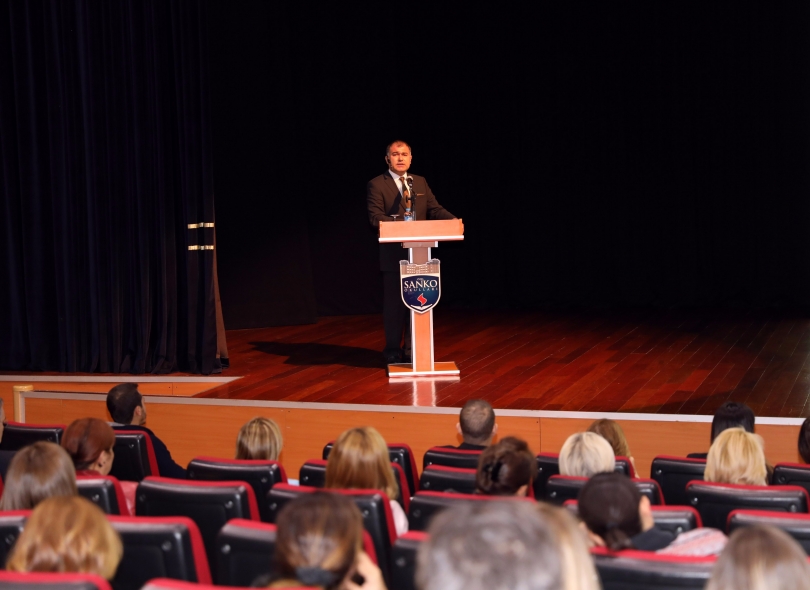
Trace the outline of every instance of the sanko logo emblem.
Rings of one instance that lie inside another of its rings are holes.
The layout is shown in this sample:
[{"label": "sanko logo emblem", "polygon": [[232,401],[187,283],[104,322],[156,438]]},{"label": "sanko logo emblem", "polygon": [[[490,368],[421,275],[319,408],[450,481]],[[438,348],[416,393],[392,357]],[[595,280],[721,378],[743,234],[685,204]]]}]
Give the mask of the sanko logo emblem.
[{"label": "sanko logo emblem", "polygon": [[401,292],[403,301],[407,307],[418,313],[424,313],[435,307],[439,300],[441,291],[439,268],[438,260],[432,260],[427,265],[416,265],[404,263],[400,265],[401,273]]}]

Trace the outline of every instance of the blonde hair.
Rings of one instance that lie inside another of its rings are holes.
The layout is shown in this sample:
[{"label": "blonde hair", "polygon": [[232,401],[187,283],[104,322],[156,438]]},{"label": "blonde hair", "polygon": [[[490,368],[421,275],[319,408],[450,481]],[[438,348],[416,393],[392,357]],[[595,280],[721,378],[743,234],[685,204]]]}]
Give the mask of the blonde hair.
[{"label": "blonde hair", "polygon": [[560,563],[562,570],[563,584],[560,590],[600,590],[600,583],[588,547],[586,536],[577,524],[576,520],[566,509],[557,507],[540,501],[536,506],[539,513],[550,525],[555,534],[560,555]]},{"label": "blonde hair", "polygon": [[123,554],[122,542],[101,510],[87,499],[78,496],[68,497],[54,497],[43,501],[34,509],[13,549],[6,565],[6,570],[22,572],[72,572],[97,574],[109,580],[113,577]]},{"label": "blonde hair", "polygon": [[616,456],[629,457],[631,456],[630,450],[622,428],[616,421],[609,419],[600,419],[595,421],[588,427],[587,431],[600,435],[610,444]]},{"label": "blonde hair", "polygon": [[810,590],[810,570],[804,550],[785,532],[774,527],[762,525],[755,525],[738,529],[732,533],[726,546],[718,558],[705,590]]},{"label": "blonde hair", "polygon": [[361,427],[348,430],[341,434],[335,443],[327,461],[325,487],[336,489],[375,489],[384,492],[391,501],[397,498],[399,490],[393,474],[387,444],[378,431],[372,427]]},{"label": "blonde hair", "polygon": [[767,470],[763,448],[763,442],[760,436],[746,432],[743,428],[730,428],[720,433],[712,444],[708,453],[704,479],[709,482],[755,485],[767,485]]},{"label": "blonde hair", "polygon": [[236,448],[236,459],[256,459],[277,461],[282,449],[283,441],[281,430],[276,422],[271,419],[263,417],[255,417],[241,427],[237,437]]},{"label": "blonde hair", "polygon": [[608,442],[600,435],[589,432],[581,432],[572,435],[566,440],[560,452],[559,459],[560,475],[590,477],[597,473],[615,471],[615,458],[613,450]]},{"label": "blonde hair", "polygon": [[72,459],[64,449],[55,443],[38,441],[17,451],[11,461],[6,476],[0,507],[1,511],[18,510],[30,510],[47,498],[55,496],[77,496],[76,474]]}]

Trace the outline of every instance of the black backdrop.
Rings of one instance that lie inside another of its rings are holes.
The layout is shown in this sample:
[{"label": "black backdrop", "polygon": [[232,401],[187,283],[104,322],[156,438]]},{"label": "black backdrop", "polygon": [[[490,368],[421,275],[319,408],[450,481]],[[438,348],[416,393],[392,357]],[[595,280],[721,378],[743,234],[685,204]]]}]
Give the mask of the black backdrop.
[{"label": "black backdrop", "polygon": [[234,2],[209,1],[219,276],[227,328],[313,321],[317,315],[378,312],[380,291],[374,236],[367,226],[364,198],[366,181],[384,170],[383,147],[396,136],[412,143],[414,173],[425,175],[442,204],[465,221],[466,242],[439,247],[444,276],[442,305],[527,308],[556,305],[774,305],[810,303],[809,174],[810,128],[810,6],[806,3],[730,2],[557,2],[518,7],[505,3],[466,3],[463,8],[436,3],[429,7],[382,3],[371,10],[346,5],[246,0]]}]

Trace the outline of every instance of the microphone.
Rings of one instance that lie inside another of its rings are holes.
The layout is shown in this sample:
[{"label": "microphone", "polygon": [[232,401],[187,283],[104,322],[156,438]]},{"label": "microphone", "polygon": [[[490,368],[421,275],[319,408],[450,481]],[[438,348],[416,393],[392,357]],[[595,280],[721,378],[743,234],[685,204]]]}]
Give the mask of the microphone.
[{"label": "microphone", "polygon": [[413,178],[409,176],[409,177],[405,178],[409,188],[410,202],[413,203],[415,202],[415,195],[413,185]]}]

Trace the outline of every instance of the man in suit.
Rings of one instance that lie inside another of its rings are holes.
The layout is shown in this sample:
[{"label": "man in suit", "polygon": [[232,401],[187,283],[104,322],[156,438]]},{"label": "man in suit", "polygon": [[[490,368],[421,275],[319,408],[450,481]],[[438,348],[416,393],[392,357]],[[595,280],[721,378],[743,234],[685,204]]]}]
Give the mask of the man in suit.
[{"label": "man in suit", "polygon": [[[387,146],[385,158],[389,170],[369,181],[367,188],[367,206],[370,224],[378,229],[380,221],[395,221],[394,215],[398,215],[397,220],[403,220],[407,209],[411,210],[415,220],[450,219],[456,218],[438,203],[424,177],[408,174],[412,159],[410,146],[402,141],[395,141]],[[410,362],[410,333],[408,309],[401,300],[400,289],[399,260],[408,260],[408,251],[399,244],[380,244],[380,266],[383,276],[383,310],[386,344],[383,353],[387,363]],[[413,180],[413,190],[409,190],[408,179]],[[403,350],[403,333],[405,337],[405,345]]]}]

